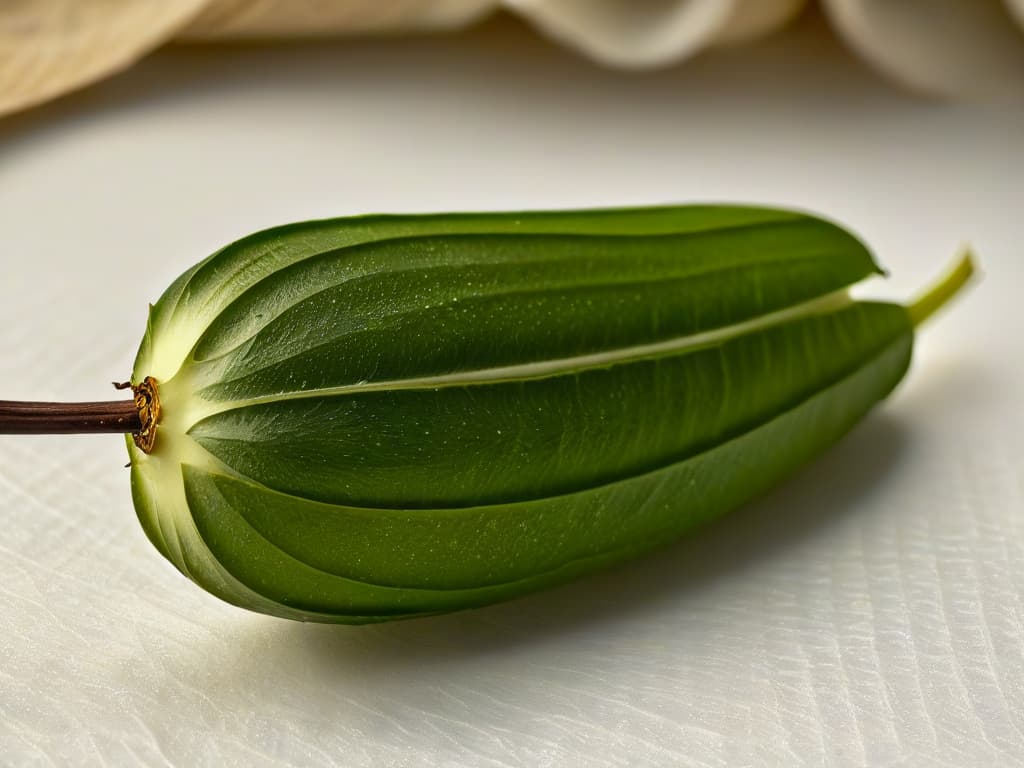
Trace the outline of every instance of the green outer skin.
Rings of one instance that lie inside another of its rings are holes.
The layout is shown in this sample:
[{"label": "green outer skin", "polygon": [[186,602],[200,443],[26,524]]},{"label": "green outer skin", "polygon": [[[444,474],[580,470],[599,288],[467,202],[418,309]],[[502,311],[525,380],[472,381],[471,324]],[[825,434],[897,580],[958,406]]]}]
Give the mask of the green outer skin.
[{"label": "green outer skin", "polygon": [[[222,250],[178,279],[153,308],[132,379],[156,376],[165,408],[154,453],[144,456],[130,441],[133,499],[145,532],[162,554],[202,587],[236,605],[291,619],[362,623],[475,607],[555,584],[653,548],[763,492],[840,437],[899,382],[909,365],[914,331],[907,311],[898,305],[822,300],[878,271],[863,245],[838,227],[801,214],[767,209],[693,206],[612,211],[371,217],[304,223],[255,234]],[[466,383],[444,381],[447,375],[583,356],[583,361],[539,376],[519,373]],[[721,334],[703,343],[594,363],[585,356],[710,334]],[[441,376],[440,386],[404,382]]]}]

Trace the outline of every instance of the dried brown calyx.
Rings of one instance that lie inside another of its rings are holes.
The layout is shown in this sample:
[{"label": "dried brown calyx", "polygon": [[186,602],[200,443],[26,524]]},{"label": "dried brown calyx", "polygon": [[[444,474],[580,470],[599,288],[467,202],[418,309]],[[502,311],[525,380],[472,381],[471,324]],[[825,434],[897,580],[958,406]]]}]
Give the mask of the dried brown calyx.
[{"label": "dried brown calyx", "polygon": [[146,376],[137,386],[127,382],[114,384],[115,388],[120,389],[131,388],[134,396],[134,405],[138,412],[140,426],[138,430],[132,433],[133,440],[138,448],[148,455],[154,448],[161,409],[157,380],[150,376]]},{"label": "dried brown calyx", "polygon": [[138,410],[141,423],[141,429],[132,435],[135,444],[145,453],[150,453],[154,448],[161,407],[156,379],[148,375],[140,384],[132,387],[135,404]]}]

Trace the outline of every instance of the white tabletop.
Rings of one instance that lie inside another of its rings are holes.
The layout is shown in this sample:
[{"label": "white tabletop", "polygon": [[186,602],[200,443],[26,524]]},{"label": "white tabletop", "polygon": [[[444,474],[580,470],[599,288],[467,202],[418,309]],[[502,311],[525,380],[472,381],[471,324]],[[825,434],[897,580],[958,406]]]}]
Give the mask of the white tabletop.
[{"label": "white tabletop", "polygon": [[841,444],[768,497],[666,550],[565,588],[470,613],[370,627],[304,625],[248,613],[219,602],[180,576],[147,542],[131,510],[123,441],[103,436],[0,438],[0,763],[30,764],[527,766],[680,765],[1024,765],[1024,108],[941,104],[892,89],[835,45],[813,18],[784,36],[655,74],[602,71],[505,20],[457,37],[166,50],[120,77],[49,107],[0,122],[0,398],[107,400],[112,380],[127,378],[149,302],[183,269],[237,236],[290,220],[366,212],[544,208],[702,201],[745,201],[810,208],[848,224],[871,244],[893,278],[868,287],[874,294],[905,297],[943,269],[964,240],[975,245],[987,278],[923,331],[908,381]]}]

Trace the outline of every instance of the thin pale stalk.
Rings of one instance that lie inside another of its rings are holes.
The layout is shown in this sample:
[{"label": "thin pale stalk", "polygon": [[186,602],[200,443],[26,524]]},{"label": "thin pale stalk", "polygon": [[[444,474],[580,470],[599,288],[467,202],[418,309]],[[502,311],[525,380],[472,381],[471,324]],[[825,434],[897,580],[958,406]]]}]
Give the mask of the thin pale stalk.
[{"label": "thin pale stalk", "polygon": [[968,248],[964,248],[958,260],[948,273],[906,307],[916,328],[946,305],[970,280],[976,271],[975,261],[972,251]]}]

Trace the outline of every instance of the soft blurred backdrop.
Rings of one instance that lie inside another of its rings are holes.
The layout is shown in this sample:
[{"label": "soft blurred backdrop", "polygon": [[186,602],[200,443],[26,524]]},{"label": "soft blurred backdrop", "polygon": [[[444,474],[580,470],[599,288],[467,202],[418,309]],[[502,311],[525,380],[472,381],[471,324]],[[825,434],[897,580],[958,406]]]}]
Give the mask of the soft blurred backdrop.
[{"label": "soft blurred backdrop", "polygon": [[702,0],[338,0],[87,0],[9,0],[0,7],[0,113],[26,108],[114,74],[167,42],[219,42],[406,34],[457,30],[503,11],[517,15],[539,32],[605,65],[624,68],[653,68],[682,62],[706,49],[744,44],[782,31],[810,4],[819,2],[839,39],[879,73],[908,88],[946,97],[989,100],[1020,99],[1024,94],[1024,0]]}]

